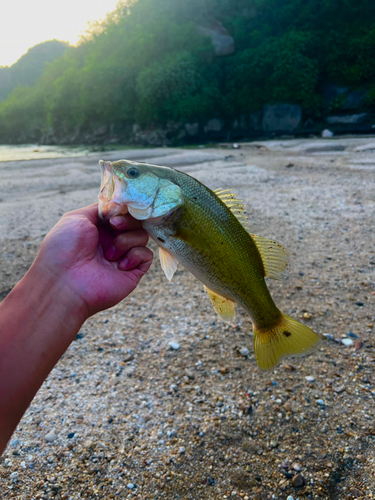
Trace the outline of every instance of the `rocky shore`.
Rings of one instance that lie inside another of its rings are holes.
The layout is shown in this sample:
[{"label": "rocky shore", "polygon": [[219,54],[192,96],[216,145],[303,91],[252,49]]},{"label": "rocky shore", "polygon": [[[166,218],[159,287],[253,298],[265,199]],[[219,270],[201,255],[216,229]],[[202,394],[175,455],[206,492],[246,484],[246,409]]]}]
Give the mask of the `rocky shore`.
[{"label": "rocky shore", "polygon": [[251,232],[278,240],[291,251],[291,270],[287,281],[268,283],[279,309],[300,319],[322,335],[323,343],[310,357],[285,360],[274,372],[260,372],[254,360],[250,318],[240,309],[233,325],[224,325],[214,312],[201,284],[180,266],[171,284],[165,279],[157,259],[137,290],[121,304],[90,319],[44,384],[19,425],[0,462],[0,499],[192,499],[295,500],[304,498],[344,500],[375,497],[374,453],[375,341],[375,258],[374,235],[375,205],[375,139],[342,137],[328,140],[278,140],[202,149],[144,149],[110,152],[69,159],[0,162],[0,299],[4,298],[29,267],[44,236],[64,212],[94,202],[101,182],[97,160],[125,158],[175,167],[188,173],[212,188],[233,188],[246,203]]}]

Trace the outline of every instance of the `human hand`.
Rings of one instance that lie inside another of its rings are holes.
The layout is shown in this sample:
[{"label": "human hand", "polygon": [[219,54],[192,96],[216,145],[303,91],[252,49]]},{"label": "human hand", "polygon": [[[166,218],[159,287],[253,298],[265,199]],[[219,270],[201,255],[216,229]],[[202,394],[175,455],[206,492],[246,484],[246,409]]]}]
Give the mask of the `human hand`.
[{"label": "human hand", "polygon": [[83,320],[99,311],[113,306],[123,299],[135,289],[143,275],[147,272],[151,264],[153,256],[152,251],[145,247],[148,240],[148,235],[141,227],[140,222],[128,215],[113,217],[110,222],[102,225],[98,217],[98,204],[94,204],[88,207],[66,213],[48,234],[43,243],[34,265],[42,272],[48,274],[66,285],[67,290],[79,310],[83,315]]}]

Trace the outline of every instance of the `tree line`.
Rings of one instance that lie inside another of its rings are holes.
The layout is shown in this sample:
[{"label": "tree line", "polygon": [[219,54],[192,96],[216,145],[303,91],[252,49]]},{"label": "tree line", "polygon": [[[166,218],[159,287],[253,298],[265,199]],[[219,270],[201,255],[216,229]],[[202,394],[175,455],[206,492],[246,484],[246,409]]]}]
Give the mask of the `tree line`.
[{"label": "tree line", "polygon": [[[104,21],[93,26],[77,46],[69,48],[61,57],[46,65],[42,74],[34,85],[18,85],[0,105],[0,142],[23,142],[27,140],[37,140],[50,129],[57,138],[74,135],[78,131],[90,131],[109,123],[122,129],[137,123],[143,127],[164,126],[169,122],[204,122],[214,116],[228,123],[241,116],[247,117],[269,103],[291,103],[300,104],[306,117],[318,117],[326,113],[322,89],[327,82],[352,89],[366,89],[363,107],[375,108],[375,2],[371,0],[190,0],[186,3],[179,0],[126,0]],[[216,56],[211,38],[199,32],[198,26],[207,26],[213,21],[219,21],[235,41],[235,53],[222,57]],[[339,99],[330,104],[340,110],[342,103]]]}]

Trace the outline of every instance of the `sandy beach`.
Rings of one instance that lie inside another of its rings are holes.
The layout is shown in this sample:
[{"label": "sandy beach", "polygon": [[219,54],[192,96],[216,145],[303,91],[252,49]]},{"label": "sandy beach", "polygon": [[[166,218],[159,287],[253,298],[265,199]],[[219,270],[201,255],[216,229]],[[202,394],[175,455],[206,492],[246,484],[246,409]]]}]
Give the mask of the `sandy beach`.
[{"label": "sandy beach", "polygon": [[301,139],[268,141],[213,148],[185,149],[143,149],[97,153],[82,157],[4,162],[0,162],[0,300],[5,297],[31,264],[43,238],[64,212],[96,202],[100,181],[98,159],[130,159],[174,167],[192,175],[211,188],[232,188],[246,203],[250,232],[277,240],[291,251],[290,277],[284,282],[267,281],[277,307],[308,325],[324,337],[322,344],[310,357],[284,360],[273,372],[260,372],[254,359],[250,318],[239,308],[234,324],[225,325],[213,310],[201,284],[180,266],[171,284],[166,280],[156,255],[151,270],[134,293],[116,307],[91,318],[45,382],[18,427],[0,461],[0,499],[38,499],[238,499],[271,500],[375,498],[374,420],[375,374],[375,137],[326,139]]}]

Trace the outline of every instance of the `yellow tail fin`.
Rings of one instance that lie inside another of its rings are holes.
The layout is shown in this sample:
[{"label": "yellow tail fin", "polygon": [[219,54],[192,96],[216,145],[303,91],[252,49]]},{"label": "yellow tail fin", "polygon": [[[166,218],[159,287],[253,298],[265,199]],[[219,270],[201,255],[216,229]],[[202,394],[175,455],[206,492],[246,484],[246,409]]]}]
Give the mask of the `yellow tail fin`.
[{"label": "yellow tail fin", "polygon": [[271,369],[282,359],[287,356],[302,356],[311,352],[321,342],[321,338],[311,329],[281,312],[281,316],[276,325],[268,329],[257,329],[254,324],[254,343],[255,355],[258,366],[262,369],[267,370]]}]

